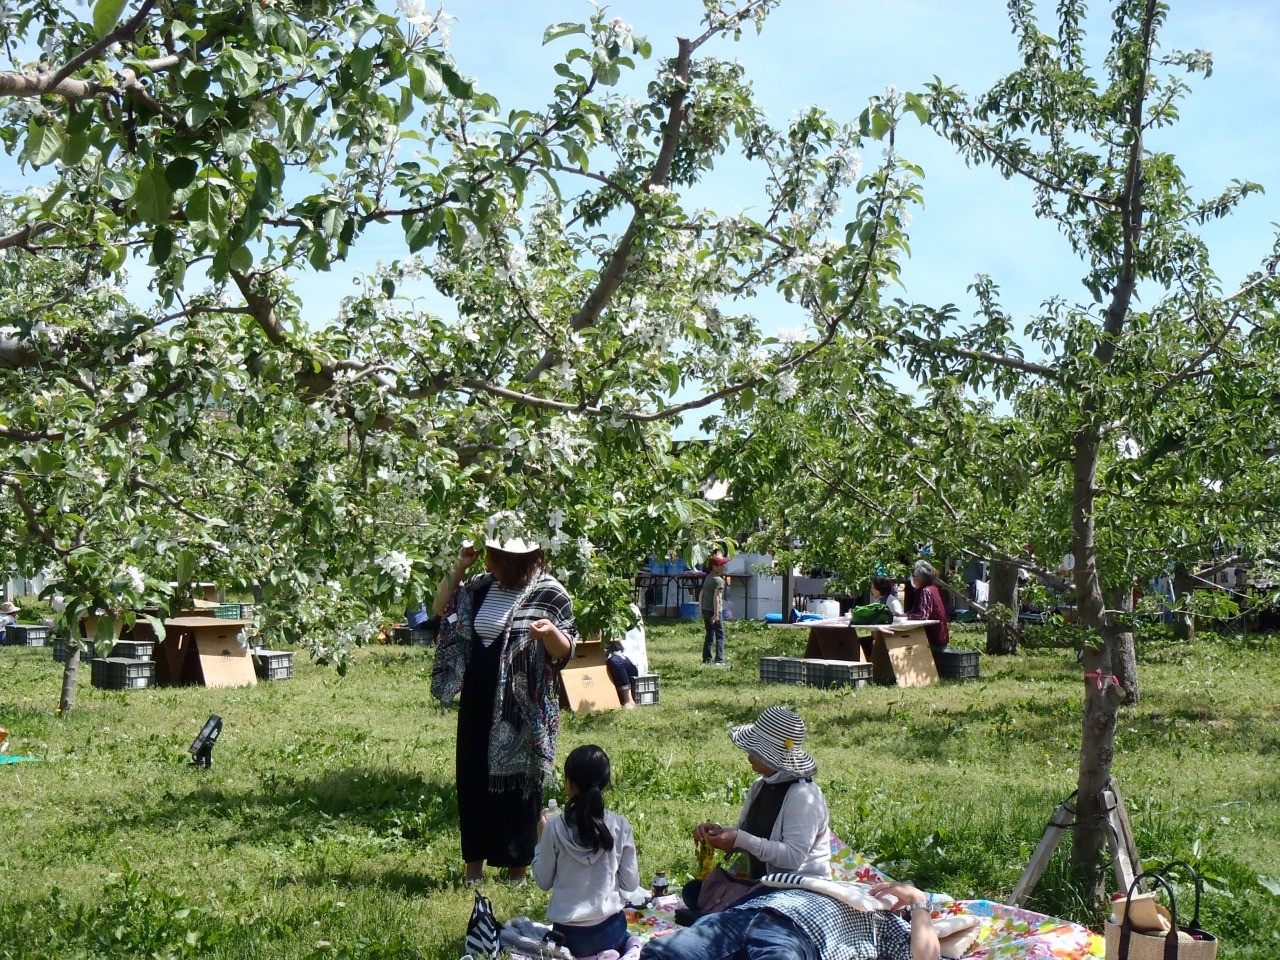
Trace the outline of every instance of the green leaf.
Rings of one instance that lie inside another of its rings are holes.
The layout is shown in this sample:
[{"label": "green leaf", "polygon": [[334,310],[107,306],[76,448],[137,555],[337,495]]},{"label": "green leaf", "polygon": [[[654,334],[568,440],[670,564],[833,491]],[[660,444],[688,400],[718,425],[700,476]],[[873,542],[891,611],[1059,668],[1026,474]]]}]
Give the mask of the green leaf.
[{"label": "green leaf", "polygon": [[155,265],[160,266],[167,262],[172,252],[174,237],[174,232],[166,227],[156,229],[152,243],[152,258]]},{"label": "green leaf", "polygon": [[38,122],[37,118],[33,117],[28,121],[27,136],[23,157],[35,167],[40,167],[51,163],[58,158],[62,151],[63,143],[61,134],[55,127]]},{"label": "green leaf", "polygon": [[135,193],[135,184],[132,178],[121,172],[108,172],[103,174],[101,178],[102,186],[110,196],[118,200],[123,201],[130,199]]},{"label": "green leaf", "polygon": [[565,36],[576,34],[586,34],[586,29],[583,24],[574,22],[562,22],[546,27],[543,38],[543,45]]},{"label": "green leaf", "polygon": [[144,222],[158,225],[169,218],[172,196],[163,172],[153,166],[149,166],[140,173],[133,200],[138,216]]},{"label": "green leaf", "polygon": [[96,0],[93,11],[93,23],[96,36],[100,39],[108,35],[118,22],[126,4],[126,0]]},{"label": "green leaf", "polygon": [[252,132],[246,129],[228,131],[222,138],[222,148],[228,157],[233,158],[241,156],[247,152],[252,145],[253,139]]},{"label": "green leaf", "polygon": [[429,103],[438,99],[444,87],[444,83],[440,72],[433,64],[425,62],[421,64],[414,64],[409,67],[409,82],[412,93],[420,99]]},{"label": "green leaf", "polygon": [[197,161],[188,157],[178,157],[169,163],[165,171],[165,179],[171,190],[180,190],[190,185],[193,181],[199,169]]}]

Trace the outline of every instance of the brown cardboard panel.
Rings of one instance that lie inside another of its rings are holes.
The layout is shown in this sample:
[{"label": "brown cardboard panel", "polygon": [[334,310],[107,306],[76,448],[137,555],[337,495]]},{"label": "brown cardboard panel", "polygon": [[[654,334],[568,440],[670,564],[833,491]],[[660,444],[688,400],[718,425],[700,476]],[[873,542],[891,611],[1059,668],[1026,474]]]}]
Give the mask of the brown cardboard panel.
[{"label": "brown cardboard panel", "polygon": [[607,668],[602,665],[596,666],[576,667],[576,659],[560,673],[561,704],[575,713],[591,713],[620,709],[621,705],[616,688],[608,675]]},{"label": "brown cardboard panel", "polygon": [[825,626],[810,628],[807,644],[804,655],[806,659],[817,659],[855,661],[862,661],[862,653],[855,630],[845,626]]},{"label": "brown cardboard panel", "polygon": [[219,630],[205,627],[195,629],[195,644],[205,687],[211,688],[256,685],[257,678],[248,649],[240,644],[237,638],[239,628]]},{"label": "brown cardboard panel", "polygon": [[605,645],[599,640],[581,640],[576,644],[574,656],[566,665],[564,671],[589,667],[603,667],[606,662],[606,656]]},{"label": "brown cardboard panel", "polygon": [[920,687],[937,684],[939,679],[923,626],[891,633],[876,631],[873,643],[873,677],[876,683],[895,684],[901,687]]}]

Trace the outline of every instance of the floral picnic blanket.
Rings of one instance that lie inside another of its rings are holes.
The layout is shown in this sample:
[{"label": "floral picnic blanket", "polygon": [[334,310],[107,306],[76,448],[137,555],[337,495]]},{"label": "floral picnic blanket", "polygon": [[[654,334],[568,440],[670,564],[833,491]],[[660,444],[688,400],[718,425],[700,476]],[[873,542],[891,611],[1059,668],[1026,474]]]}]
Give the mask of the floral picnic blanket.
[{"label": "floral picnic blanket", "polygon": [[[972,915],[983,919],[974,946],[963,960],[1101,960],[1105,954],[1103,938],[1082,925],[987,900],[966,900],[946,904],[934,915]],[[866,857],[850,848],[833,833],[831,860],[833,880],[875,883],[891,879],[878,869]],[[682,903],[677,895],[658,899],[648,910],[627,910],[630,932],[645,939],[677,930],[673,913]]]}]

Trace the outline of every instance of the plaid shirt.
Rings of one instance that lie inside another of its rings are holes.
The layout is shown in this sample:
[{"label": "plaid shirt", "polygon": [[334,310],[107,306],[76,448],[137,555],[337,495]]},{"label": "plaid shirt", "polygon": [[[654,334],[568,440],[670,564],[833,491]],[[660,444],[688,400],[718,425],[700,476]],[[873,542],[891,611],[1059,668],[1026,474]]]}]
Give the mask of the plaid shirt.
[{"label": "plaid shirt", "polygon": [[824,895],[799,889],[782,889],[755,898],[733,910],[766,909],[790,920],[812,940],[822,960],[911,960],[910,924],[889,911],[862,912]]}]

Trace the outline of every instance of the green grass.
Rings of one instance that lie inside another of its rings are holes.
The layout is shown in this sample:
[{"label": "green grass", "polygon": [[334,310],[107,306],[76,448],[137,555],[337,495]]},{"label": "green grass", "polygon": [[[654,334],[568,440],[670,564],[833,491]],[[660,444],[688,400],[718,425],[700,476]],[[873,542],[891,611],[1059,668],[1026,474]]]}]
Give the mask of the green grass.
[{"label": "green grass", "polygon": [[[232,691],[180,688],[127,692],[96,691],[82,674],[77,713],[54,716],[62,671],[45,649],[0,648],[0,725],[10,728],[13,750],[44,762],[0,767],[0,957],[417,957],[457,960],[471,896],[461,884],[453,774],[454,714],[430,699],[428,652],[389,647],[364,650],[346,678],[299,661],[295,680]],[[1005,898],[1032,853],[1054,806],[1074,788],[1083,682],[1071,652],[1046,649],[1003,660],[983,657],[983,680],[920,690],[870,687],[849,692],[759,685],[758,656],[797,651],[802,634],[731,623],[728,671],[700,666],[701,625],[671,624],[651,628],[651,660],[662,678],[660,707],[564,719],[559,754],[583,742],[599,742],[615,761],[614,807],[632,819],[646,881],[659,867],[677,882],[693,864],[689,828],[701,819],[732,819],[753,776],[724,731],[780,701],[804,715],[837,832],[898,875],[962,897]],[[1121,717],[1115,764],[1144,862],[1190,858],[1211,877],[1205,924],[1224,940],[1221,956],[1270,960],[1280,952],[1280,899],[1264,885],[1280,874],[1280,658],[1280,641],[1246,636],[1214,644],[1147,643],[1140,650],[1144,702]],[[1032,908],[1089,922],[1095,917],[1076,892],[1061,854],[1041,882]],[[205,718],[215,711],[227,721],[210,773],[190,769],[186,749]],[[544,893],[489,883],[498,916],[542,915]],[[979,634],[960,631],[958,645],[979,646]]]}]

